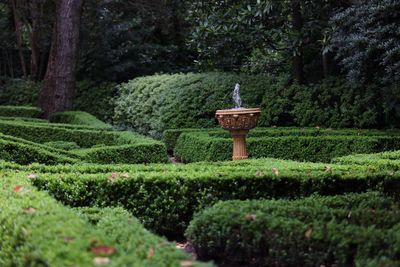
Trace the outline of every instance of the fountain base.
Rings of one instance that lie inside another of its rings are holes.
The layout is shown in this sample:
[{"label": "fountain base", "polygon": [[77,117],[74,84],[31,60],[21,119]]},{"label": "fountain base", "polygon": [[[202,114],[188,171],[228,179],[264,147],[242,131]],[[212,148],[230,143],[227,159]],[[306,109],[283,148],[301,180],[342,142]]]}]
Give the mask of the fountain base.
[{"label": "fountain base", "polygon": [[248,157],[246,145],[246,137],[249,131],[250,130],[231,130],[231,135],[233,139],[233,149],[232,160],[240,160],[247,159]]},{"label": "fountain base", "polygon": [[233,139],[233,149],[232,160],[240,160],[247,159],[248,157],[246,146],[246,137],[250,129],[254,128],[256,126],[258,118],[261,112],[259,108],[252,108],[248,109],[242,108],[241,109],[221,110],[216,110],[216,117],[219,123],[223,129],[230,131],[231,135]]}]

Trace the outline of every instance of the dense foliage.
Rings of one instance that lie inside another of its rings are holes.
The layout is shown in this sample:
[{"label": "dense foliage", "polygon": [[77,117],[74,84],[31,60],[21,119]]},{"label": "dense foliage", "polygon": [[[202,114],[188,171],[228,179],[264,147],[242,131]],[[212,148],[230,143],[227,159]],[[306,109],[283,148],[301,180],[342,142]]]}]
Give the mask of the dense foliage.
[{"label": "dense foliage", "polygon": [[390,84],[394,82],[400,82],[400,29],[399,31],[400,2],[391,0],[373,0],[365,1],[357,0],[348,8],[340,11],[332,17],[331,24],[333,28],[331,39],[331,49],[335,49],[336,56],[340,61],[341,66],[349,78],[358,82],[375,82],[379,81],[383,83]]},{"label": "dense foliage", "polygon": [[342,196],[328,197],[313,196],[309,198],[293,201],[282,200],[258,201],[234,201],[222,202],[197,214],[187,230],[186,234],[195,247],[200,259],[212,259],[230,266],[329,266],[333,265],[344,266],[397,266],[400,262],[398,255],[400,238],[398,233],[400,226],[398,222],[400,218],[399,204],[391,199],[375,192],[365,194],[350,194]]}]

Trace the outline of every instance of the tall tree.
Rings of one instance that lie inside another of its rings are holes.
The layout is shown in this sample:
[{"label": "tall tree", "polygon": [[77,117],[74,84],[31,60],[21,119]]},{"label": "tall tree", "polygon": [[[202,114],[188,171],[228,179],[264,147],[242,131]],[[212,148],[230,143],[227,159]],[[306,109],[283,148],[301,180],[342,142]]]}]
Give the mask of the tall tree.
[{"label": "tall tree", "polygon": [[292,26],[294,35],[298,38],[295,39],[297,40],[295,48],[293,51],[292,64],[292,72],[293,78],[297,83],[302,84],[304,83],[303,65],[302,44],[302,39],[303,22],[301,10],[301,4],[300,0],[291,0],[292,18]]},{"label": "tall tree", "polygon": [[10,0],[10,4],[12,8],[13,12],[14,25],[15,29],[15,34],[17,42],[18,51],[21,67],[23,74],[24,78],[28,77],[27,76],[27,71],[23,50],[23,41],[22,30],[23,24],[21,18],[20,9],[16,0]]},{"label": "tall tree", "polygon": [[48,64],[43,87],[39,98],[40,106],[44,112],[47,118],[50,113],[69,110],[72,108],[72,103],[76,78],[77,65],[79,52],[79,38],[81,13],[83,0],[58,0],[56,8],[56,19],[53,30],[52,42]]}]

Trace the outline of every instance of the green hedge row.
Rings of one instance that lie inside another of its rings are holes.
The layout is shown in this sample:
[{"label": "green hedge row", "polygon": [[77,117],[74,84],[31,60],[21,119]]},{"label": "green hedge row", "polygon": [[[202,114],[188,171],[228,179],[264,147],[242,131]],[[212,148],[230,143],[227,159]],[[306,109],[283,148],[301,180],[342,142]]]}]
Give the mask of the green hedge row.
[{"label": "green hedge row", "polygon": [[86,112],[78,111],[69,111],[67,112],[60,112],[51,114],[50,118],[50,122],[57,123],[80,125],[92,126],[93,128],[100,129],[111,130],[112,126],[105,123],[101,121],[94,116]]},{"label": "green hedge row", "polygon": [[[398,136],[400,132],[398,129],[383,130],[367,129],[338,129],[314,127],[315,128],[306,127],[302,128],[296,127],[270,127],[266,128],[262,127],[258,127],[249,131],[248,137],[269,137],[292,136],[331,136],[342,135],[349,136],[347,135],[366,136]],[[182,133],[193,132],[208,132],[211,136],[228,138],[230,136],[229,132],[219,128],[208,129],[202,128],[193,128],[171,129],[165,130],[163,134],[163,141],[166,145],[169,151],[173,151],[177,141]]]},{"label": "green hedge row", "polygon": [[[103,166],[85,165],[68,167],[62,166],[30,166],[22,169],[39,175],[33,182],[38,188],[49,191],[55,198],[70,206],[122,206],[140,219],[148,228],[160,233],[172,236],[182,234],[194,212],[211,205],[220,200],[239,199],[282,198],[292,198],[310,195],[315,192],[325,195],[341,194],[347,192],[363,192],[370,189],[379,189],[400,198],[400,174],[396,172],[392,173],[367,171],[363,166],[356,167],[343,165],[332,165],[304,163],[268,159],[247,161],[191,164],[180,166],[173,165]],[[15,167],[9,165],[4,168]]]},{"label": "green hedge row", "polygon": [[38,108],[37,107],[23,106],[0,106],[0,116],[9,117],[23,117],[34,118],[38,118],[42,115],[42,111]]},{"label": "green hedge row", "polygon": [[204,210],[195,216],[186,232],[188,239],[192,243],[199,258],[205,260],[213,259],[228,266],[360,266],[400,266],[400,203],[376,193],[366,193],[331,197],[322,197],[314,196],[309,198],[292,201],[284,200],[233,201],[221,202],[209,209]]},{"label": "green hedge row", "polygon": [[38,123],[25,123],[10,121],[0,121],[0,132],[9,135],[28,140],[37,143],[45,143],[57,141],[68,142],[75,142],[82,150],[71,150],[76,156],[90,162],[103,163],[135,163],[166,162],[167,160],[165,145],[158,141],[134,133],[128,132],[107,131],[67,128],[52,124]]},{"label": "green hedge row", "polygon": [[[390,136],[379,135],[375,136],[363,135],[321,135],[297,136],[289,134],[285,136],[271,136],[257,137],[257,132],[255,132],[256,137],[249,137],[247,140],[247,145],[249,157],[253,158],[270,157],[302,161],[321,162],[329,162],[335,157],[357,153],[370,153],[388,150],[400,149],[400,137],[394,135]],[[215,134],[215,133],[200,132],[188,132],[181,134],[174,149],[174,155],[185,162],[210,161],[219,161],[231,159],[232,151],[232,141],[228,134],[222,133]],[[260,130],[259,134],[264,135]]]},{"label": "green hedge row", "polygon": [[24,139],[2,134],[0,132],[0,140],[2,145],[2,149],[0,158],[7,161],[14,162],[21,164],[26,164],[37,163],[55,165],[53,164],[70,163],[78,163],[81,159],[78,155],[64,150],[57,147],[53,147],[46,144],[40,144],[29,141]]},{"label": "green hedge row", "polygon": [[385,152],[370,154],[359,154],[346,156],[332,159],[332,162],[339,164],[363,165],[371,169],[381,169],[391,171],[396,171],[400,169],[400,151],[392,151],[390,152]]},{"label": "green hedge row", "polygon": [[189,256],[178,250],[164,239],[156,236],[148,231],[133,217],[121,208],[113,209],[91,209],[75,211],[62,205],[44,192],[40,192],[30,185],[26,173],[17,174],[8,172],[2,172],[0,182],[0,225],[0,266],[97,266],[106,264],[106,266],[177,266],[190,263],[194,266],[212,266],[192,261]]}]

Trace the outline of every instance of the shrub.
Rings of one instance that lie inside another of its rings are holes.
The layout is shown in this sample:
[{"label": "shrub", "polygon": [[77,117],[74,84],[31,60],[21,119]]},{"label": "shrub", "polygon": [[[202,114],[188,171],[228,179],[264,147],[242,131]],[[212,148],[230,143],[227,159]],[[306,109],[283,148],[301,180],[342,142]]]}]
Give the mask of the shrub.
[{"label": "shrub", "polygon": [[76,163],[77,161],[75,158],[64,155],[60,155],[57,151],[52,151],[48,150],[44,147],[39,147],[31,145],[13,141],[7,140],[0,138],[0,159],[21,164],[41,163],[46,164],[71,163]]},{"label": "shrub", "polygon": [[331,161],[338,164],[361,165],[368,167],[370,169],[388,170],[389,172],[396,171],[400,169],[400,151],[393,151],[389,152],[385,152],[370,154],[362,154],[352,155],[335,158]]},{"label": "shrub", "polygon": [[363,192],[370,189],[379,189],[397,197],[400,196],[399,173],[374,172],[362,167],[291,162],[269,159],[233,162],[204,163],[183,165],[134,165],[112,165],[98,166],[94,165],[70,166],[26,166],[22,170],[29,171],[37,174],[38,178],[32,181],[39,189],[46,190],[57,199],[64,203],[75,207],[84,206],[122,206],[143,222],[148,229],[170,236],[181,235],[194,213],[221,200],[240,199],[280,198],[292,198],[306,196],[315,192],[325,195],[342,194],[348,192]]},{"label": "shrub", "polygon": [[21,105],[36,106],[38,101],[38,97],[40,92],[41,87],[41,83],[27,80],[19,79],[8,80],[1,88],[0,93],[0,105],[13,105],[17,106]]},{"label": "shrub", "polygon": [[104,129],[111,129],[113,128],[109,125],[101,121],[92,115],[86,112],[78,111],[70,111],[66,112],[60,112],[51,114],[50,119],[51,122],[58,123],[70,124],[81,125],[92,126],[93,128]]},{"label": "shrub", "polygon": [[[0,237],[0,266],[91,266],[98,265],[99,257],[109,261],[108,266],[180,266],[182,262],[190,263],[194,266],[211,266],[211,264],[202,264],[192,261],[189,257],[162,238],[156,236],[148,231],[133,217],[121,208],[113,209],[88,209],[76,211],[62,205],[50,197],[47,193],[38,191],[30,185],[26,173],[2,172],[0,182],[0,202],[2,203],[0,215]],[[105,253],[100,253],[102,248]]]},{"label": "shrub", "polygon": [[[303,127],[305,128],[291,127],[271,127],[267,128],[261,127],[257,127],[249,132],[249,137],[269,137],[292,136],[337,136],[335,135],[346,136],[354,135],[361,136],[394,136],[399,135],[400,131],[396,129],[385,130],[359,129],[341,129],[323,128],[317,127],[311,128]],[[226,138],[229,137],[229,132],[221,129],[221,128],[208,129],[200,128],[185,128],[181,129],[169,129],[163,132],[163,141],[166,145],[169,151],[173,151],[177,141],[182,133],[191,132],[199,132],[204,131],[209,133],[216,137],[222,137]]]},{"label": "shrub", "polygon": [[362,128],[387,128],[399,125],[397,117],[399,116],[395,110],[397,105],[390,104],[397,98],[395,90],[386,90],[382,93],[382,88],[375,85],[363,86],[335,78],[328,79],[316,84],[312,84],[305,86],[294,85],[283,87],[276,87],[266,91],[261,107],[264,112],[261,115],[259,125],[265,126],[272,125],[287,126],[291,125],[304,126],[319,126],[339,128],[349,127]]},{"label": "shrub", "polygon": [[[400,149],[400,138],[396,136],[372,135],[368,136],[356,135],[328,135],[315,132],[313,137],[312,132],[297,133],[289,131],[284,135],[285,130],[281,131],[281,137],[276,130],[277,137],[273,135],[275,131],[270,132],[266,131],[254,131],[254,137],[247,138],[247,145],[249,157],[257,158],[266,157],[270,157],[302,161],[321,162],[330,162],[332,158],[355,153],[368,153],[396,149]],[[181,134],[174,149],[174,155],[185,162],[210,161],[230,160],[232,153],[232,139],[225,133],[221,133],[217,134],[212,132],[208,133],[204,131],[202,132],[189,132]],[[264,137],[257,137],[265,135]]]},{"label": "shrub", "polygon": [[187,237],[193,244],[200,259],[212,259],[230,266],[346,266],[396,266],[400,264],[399,249],[400,236],[398,232],[400,228],[399,204],[377,193],[368,193],[331,197],[322,197],[314,196],[310,198],[293,201],[283,200],[236,201],[220,202],[211,208],[202,211],[195,216],[186,232]]},{"label": "shrub", "polygon": [[39,108],[26,106],[0,106],[0,116],[13,117],[20,117],[37,118],[41,116],[42,114],[41,110]]},{"label": "shrub", "polygon": [[[24,123],[9,121],[0,121],[0,132],[37,143],[42,143],[57,141],[70,142],[74,142],[80,147],[85,149],[72,151],[76,157],[81,158],[87,161],[103,163],[108,162],[112,162],[117,163],[120,159],[120,163],[161,162],[166,162],[167,160],[165,145],[158,141],[130,132],[123,132],[67,128],[63,127],[58,127],[58,124],[44,123],[34,124],[36,123]],[[101,147],[91,148],[93,146],[101,144]]]},{"label": "shrub", "polygon": [[239,75],[227,73],[204,73],[202,74],[187,74],[159,75],[137,78],[127,83],[122,84],[118,87],[119,95],[116,100],[114,119],[115,124],[130,127],[142,133],[149,133],[154,136],[160,137],[162,132],[168,128],[208,127],[212,127],[216,125],[214,114],[217,109],[229,108],[233,107],[232,96],[232,92],[235,85],[238,81],[241,85],[241,95],[245,106],[259,106],[266,88],[276,79],[266,76],[252,76],[243,74]]},{"label": "shrub", "polygon": [[75,149],[79,149],[80,147],[74,142],[56,141],[52,141],[50,142],[45,142],[44,145],[59,149],[65,150],[67,151]]},{"label": "shrub", "polygon": [[73,109],[87,112],[104,121],[110,121],[113,113],[114,105],[112,100],[116,93],[116,84],[112,83],[102,82],[100,83],[88,80],[77,81],[73,105]]},{"label": "shrub", "polygon": [[[85,111],[103,120],[108,121],[111,119],[113,111],[113,104],[112,99],[116,93],[115,84],[111,83],[99,83],[87,80],[86,80],[76,82],[74,101],[73,102],[73,109],[78,110]],[[4,85],[0,87],[0,105],[19,105],[38,106],[38,99],[42,84],[39,82],[35,82],[27,80],[17,79],[7,81]]]}]

